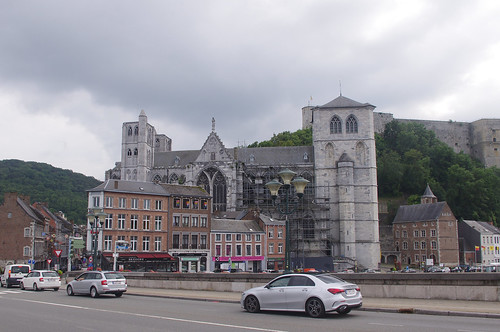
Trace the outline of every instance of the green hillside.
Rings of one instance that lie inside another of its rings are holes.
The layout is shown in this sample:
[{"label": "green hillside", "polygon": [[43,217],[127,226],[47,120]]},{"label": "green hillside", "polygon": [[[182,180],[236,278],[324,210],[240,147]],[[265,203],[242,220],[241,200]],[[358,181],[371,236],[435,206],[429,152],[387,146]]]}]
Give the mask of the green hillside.
[{"label": "green hillside", "polygon": [[47,202],[49,207],[53,212],[62,211],[68,220],[73,221],[77,224],[85,223],[87,211],[87,199],[86,190],[93,188],[102,182],[98,180],[69,170],[57,168],[45,163],[30,162],[26,162],[18,160],[4,160],[0,162],[0,201],[3,202],[5,192],[16,192],[21,195],[29,196],[32,203],[35,202]]}]

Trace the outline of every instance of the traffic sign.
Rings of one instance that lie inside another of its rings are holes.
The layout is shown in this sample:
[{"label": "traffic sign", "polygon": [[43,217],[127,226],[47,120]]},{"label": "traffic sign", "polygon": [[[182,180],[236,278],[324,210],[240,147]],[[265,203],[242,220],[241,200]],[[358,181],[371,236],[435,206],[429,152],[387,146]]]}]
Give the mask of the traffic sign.
[{"label": "traffic sign", "polygon": [[48,264],[50,265],[52,261],[52,259],[47,259]]},{"label": "traffic sign", "polygon": [[62,252],[62,250],[54,250],[54,254],[55,253],[57,257],[61,257],[60,256]]}]

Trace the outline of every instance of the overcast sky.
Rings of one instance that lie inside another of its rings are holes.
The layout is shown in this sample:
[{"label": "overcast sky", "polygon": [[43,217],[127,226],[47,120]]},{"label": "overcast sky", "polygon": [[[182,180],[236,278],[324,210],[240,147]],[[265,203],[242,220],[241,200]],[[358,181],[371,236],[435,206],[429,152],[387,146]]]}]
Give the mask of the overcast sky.
[{"label": "overcast sky", "polygon": [[339,96],[341,83],[342,95],[360,102],[374,104],[378,112],[391,113],[397,118],[468,121],[484,118],[499,118],[500,90],[500,1],[441,0],[417,1],[296,0],[156,1],[25,1],[3,0],[0,4],[0,110],[2,117],[0,160],[9,159],[43,162],[104,180],[104,171],[111,168],[120,158],[122,122],[136,121],[142,108],[157,131],[172,138],[174,150],[200,149],[211,130],[213,116],[216,120],[216,131],[227,147],[267,140],[275,133],[301,129],[301,108],[308,105],[322,105]]}]

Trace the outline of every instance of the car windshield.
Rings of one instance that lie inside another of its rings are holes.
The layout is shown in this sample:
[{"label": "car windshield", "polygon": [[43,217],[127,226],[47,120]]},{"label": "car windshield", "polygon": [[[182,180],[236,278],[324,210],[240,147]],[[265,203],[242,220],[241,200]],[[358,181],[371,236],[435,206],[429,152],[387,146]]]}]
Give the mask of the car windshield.
[{"label": "car windshield", "polygon": [[11,269],[11,273],[29,273],[29,267],[27,266],[12,266]]},{"label": "car windshield", "polygon": [[59,275],[54,271],[47,271],[49,272],[44,272],[41,274],[45,277],[58,277]]},{"label": "car windshield", "polygon": [[105,278],[108,279],[125,279],[125,278],[122,274],[116,273],[105,273]]},{"label": "car windshield", "polygon": [[335,276],[327,275],[316,275],[316,277],[325,283],[329,284],[334,283],[345,283],[345,281],[339,278],[333,277]]}]

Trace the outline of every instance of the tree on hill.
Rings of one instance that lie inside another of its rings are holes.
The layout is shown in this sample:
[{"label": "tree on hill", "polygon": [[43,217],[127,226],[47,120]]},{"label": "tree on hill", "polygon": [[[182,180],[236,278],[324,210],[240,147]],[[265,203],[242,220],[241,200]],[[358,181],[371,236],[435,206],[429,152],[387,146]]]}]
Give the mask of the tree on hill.
[{"label": "tree on hill", "polygon": [[73,221],[77,224],[85,223],[87,211],[87,199],[86,190],[96,187],[102,181],[68,170],[60,169],[44,163],[28,162],[17,160],[4,160],[0,162],[0,201],[3,202],[5,192],[16,192],[21,195],[30,196],[31,203],[38,202],[47,202],[50,210],[54,212],[62,211],[68,220]]}]

